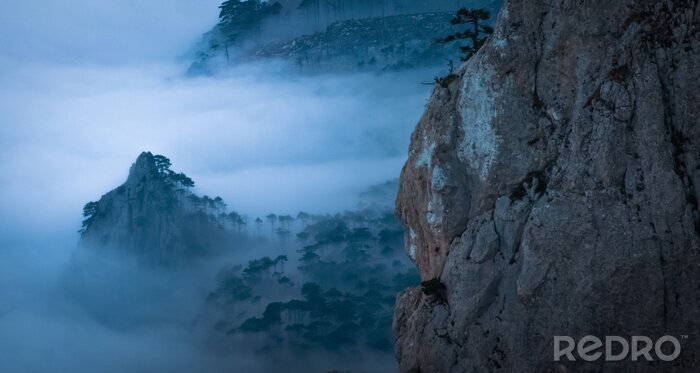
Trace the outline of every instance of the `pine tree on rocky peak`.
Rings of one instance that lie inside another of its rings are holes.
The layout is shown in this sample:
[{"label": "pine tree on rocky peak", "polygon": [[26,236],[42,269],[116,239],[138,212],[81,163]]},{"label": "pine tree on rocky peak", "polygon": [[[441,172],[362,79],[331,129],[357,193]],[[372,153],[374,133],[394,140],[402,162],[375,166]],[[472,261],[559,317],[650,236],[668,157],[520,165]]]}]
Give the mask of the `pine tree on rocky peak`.
[{"label": "pine tree on rocky peak", "polygon": [[208,255],[222,249],[240,237],[239,231],[223,229],[226,216],[226,204],[221,197],[210,198],[206,195],[200,198],[188,189],[194,186],[194,181],[183,173],[171,170],[172,162],[165,156],[142,152],[132,166],[127,180],[120,186],[102,196],[99,201],[87,203],[83,210],[84,222],[80,231],[82,246],[112,249],[130,253],[148,263],[160,265],[181,265],[191,257]]},{"label": "pine tree on rocky peak", "polygon": [[152,158],[158,172],[163,175],[168,175],[169,170],[170,172],[171,163],[170,159],[164,156],[160,155],[154,155]]},{"label": "pine tree on rocky peak", "polygon": [[83,209],[83,217],[85,217],[85,220],[83,220],[81,230],[79,230],[79,233],[83,233],[91,223],[94,217],[97,213],[99,208],[99,202],[95,201],[90,202],[86,203]]}]

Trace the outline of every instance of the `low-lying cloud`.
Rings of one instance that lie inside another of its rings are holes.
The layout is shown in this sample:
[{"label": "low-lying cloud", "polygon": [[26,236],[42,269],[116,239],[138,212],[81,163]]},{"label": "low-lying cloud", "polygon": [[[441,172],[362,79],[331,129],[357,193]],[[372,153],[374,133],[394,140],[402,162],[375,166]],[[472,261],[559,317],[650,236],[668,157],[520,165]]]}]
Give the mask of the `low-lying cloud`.
[{"label": "low-lying cloud", "polygon": [[0,135],[0,195],[4,198],[2,216],[24,225],[36,222],[47,224],[70,221],[76,228],[81,206],[120,184],[125,178],[131,163],[141,151],[148,150],[170,156],[175,167],[194,178],[201,193],[222,195],[231,208],[252,214],[279,211],[293,212],[304,209],[320,213],[353,207],[352,196],[368,185],[396,177],[404,158],[410,132],[418,118],[426,95],[426,87],[420,84],[421,74],[320,76],[297,77],[285,75],[273,65],[262,65],[237,68],[224,77],[188,78],[180,76],[178,66],[152,66],[148,68],[90,66],[76,67],[36,66],[22,67],[0,81],[0,109],[4,114]]}]

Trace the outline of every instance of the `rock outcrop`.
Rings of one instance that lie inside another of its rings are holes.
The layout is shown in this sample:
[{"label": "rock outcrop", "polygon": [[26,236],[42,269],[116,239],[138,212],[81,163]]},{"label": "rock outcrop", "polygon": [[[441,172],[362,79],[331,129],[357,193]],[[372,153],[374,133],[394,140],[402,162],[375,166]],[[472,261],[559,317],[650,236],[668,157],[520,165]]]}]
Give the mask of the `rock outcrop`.
[{"label": "rock outcrop", "polygon": [[[209,197],[197,197],[187,189],[194,183],[183,174],[177,174],[170,170],[167,158],[143,152],[131,167],[128,177],[124,184],[102,196],[96,204],[92,215],[86,220],[80,243],[81,248],[125,253],[147,264],[173,266],[182,266],[189,260],[214,253],[219,246],[226,245],[229,237],[215,214],[217,208]],[[168,163],[159,165],[159,161]]]},{"label": "rock outcrop", "polygon": [[[402,172],[396,210],[407,226],[406,251],[417,264],[424,281],[436,278],[445,286],[444,296],[426,295],[417,287],[399,294],[393,322],[397,355],[402,372],[571,371],[698,371],[700,364],[700,216],[697,205],[700,194],[700,9],[697,1],[556,1],[508,0],[500,11],[492,38],[442,86],[437,86],[411,141],[409,158]],[[683,348],[674,362],[624,360],[619,362],[553,361],[554,335],[581,336],[676,336]]]}]

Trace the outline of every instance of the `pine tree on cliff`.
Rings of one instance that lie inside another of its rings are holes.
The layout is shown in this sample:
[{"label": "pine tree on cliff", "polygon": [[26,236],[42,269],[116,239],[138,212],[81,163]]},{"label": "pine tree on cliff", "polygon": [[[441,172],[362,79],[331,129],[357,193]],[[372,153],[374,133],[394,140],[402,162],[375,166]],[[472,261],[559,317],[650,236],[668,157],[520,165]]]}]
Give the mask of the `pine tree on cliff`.
[{"label": "pine tree on cliff", "polygon": [[160,155],[153,155],[153,160],[159,173],[166,175],[167,175],[169,170],[170,170],[171,164],[171,163],[170,159],[164,156]]},{"label": "pine tree on cliff", "polygon": [[490,18],[490,12],[483,8],[475,9],[471,9],[461,8],[450,22],[453,25],[466,25],[466,30],[462,32],[458,32],[438,40],[439,43],[447,43],[462,40],[468,40],[471,44],[459,46],[463,53],[462,60],[465,61],[472,57],[484,44],[489,34],[493,32],[492,28],[482,23]]},{"label": "pine tree on cliff", "polygon": [[82,223],[82,229],[78,232],[82,233],[85,231],[92,221],[95,215],[97,214],[99,206],[99,202],[94,201],[86,203],[83,209],[83,216],[86,219]]},{"label": "pine tree on cliff", "polygon": [[183,188],[184,186],[185,190],[189,192],[189,188],[194,187],[194,181],[186,175],[183,173],[173,173],[169,175],[172,181],[179,183]]}]

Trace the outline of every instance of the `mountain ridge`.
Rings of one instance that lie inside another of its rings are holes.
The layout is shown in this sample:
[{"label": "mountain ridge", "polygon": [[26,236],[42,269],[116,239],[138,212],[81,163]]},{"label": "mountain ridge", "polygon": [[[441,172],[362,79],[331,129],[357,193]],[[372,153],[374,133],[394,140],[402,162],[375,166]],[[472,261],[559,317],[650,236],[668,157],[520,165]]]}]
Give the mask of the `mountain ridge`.
[{"label": "mountain ridge", "polygon": [[[502,5],[500,0],[483,0],[472,2],[447,0],[429,3],[417,1],[385,1],[380,4],[353,0],[333,1],[303,1],[298,8],[279,8],[261,19],[253,13],[249,16],[237,13],[237,19],[231,22],[236,36],[227,35],[225,19],[207,33],[197,47],[189,70],[191,74],[210,74],[217,70],[242,63],[275,60],[287,61],[292,68],[307,73],[371,71],[378,72],[430,67],[445,67],[447,60],[458,60],[460,55],[458,45],[436,43],[440,39],[456,32],[456,26],[449,22],[460,7],[487,8],[494,15]],[[259,12],[266,12],[275,6],[262,6]]]}]

